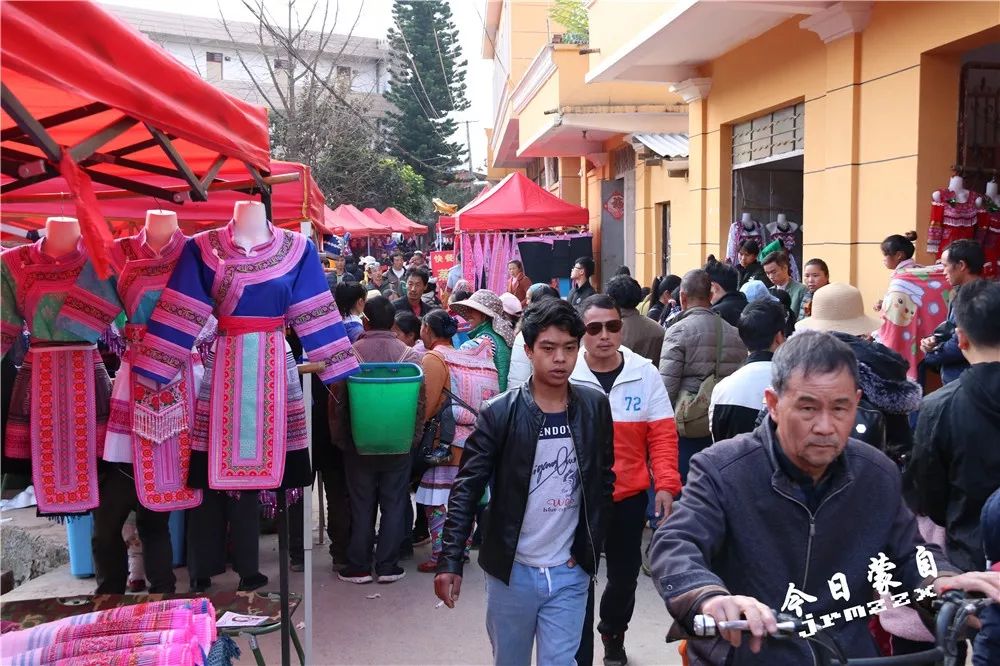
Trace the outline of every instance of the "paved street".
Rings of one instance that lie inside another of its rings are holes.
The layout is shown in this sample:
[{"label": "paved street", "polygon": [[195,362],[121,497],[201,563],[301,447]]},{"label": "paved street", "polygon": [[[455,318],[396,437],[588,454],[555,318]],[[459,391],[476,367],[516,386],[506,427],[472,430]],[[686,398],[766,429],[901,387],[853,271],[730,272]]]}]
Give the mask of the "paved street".
[{"label": "paved street", "polygon": [[[314,664],[410,664],[414,665],[487,664],[491,661],[490,647],[484,624],[485,602],[483,574],[474,561],[467,566],[460,602],[454,610],[436,607],[438,601],[433,593],[432,575],[416,572],[416,566],[426,554],[427,547],[417,549],[417,558],[403,563],[408,577],[389,585],[356,585],[340,582],[330,571],[330,561],[324,546],[317,546],[313,568],[315,616]],[[668,617],[650,579],[640,574],[635,617],[628,635],[627,649],[631,666],[676,665],[681,663],[675,647],[664,642]],[[262,539],[262,557],[271,565],[264,571],[276,581],[277,545],[273,536]],[[280,656],[278,640],[269,636],[266,646],[269,663]],[[292,589],[301,590],[303,574],[292,574]],[[598,637],[596,651],[598,665],[602,654]],[[377,593],[379,598],[367,599]],[[599,588],[605,583],[601,577]]]},{"label": "paved street", "polygon": [[[389,585],[355,585],[339,581],[331,571],[325,544],[313,550],[314,651],[312,665],[400,665],[429,666],[489,664],[490,648],[484,625],[484,576],[474,561],[467,566],[461,600],[455,610],[436,607],[431,575],[417,572],[415,566],[427,556],[429,546],[418,548],[415,559],[404,562],[408,577]],[[674,666],[681,663],[675,647],[664,643],[668,618],[649,578],[640,574],[634,622],[628,634],[627,648],[631,666]],[[8,600],[93,593],[95,579],[78,579],[71,575],[67,564],[21,586],[0,598],[0,603]],[[267,589],[278,590],[277,536],[261,536],[262,571],[272,579]],[[280,664],[280,645],[277,632],[260,639],[268,664]],[[214,589],[236,588],[238,577],[231,572],[213,579]],[[290,573],[291,591],[303,592],[304,573]],[[187,570],[178,568],[178,590],[188,589]],[[242,665],[254,662],[245,642],[241,640]],[[306,619],[303,608],[292,618],[297,625]],[[598,637],[596,651],[598,665],[602,654]]]}]

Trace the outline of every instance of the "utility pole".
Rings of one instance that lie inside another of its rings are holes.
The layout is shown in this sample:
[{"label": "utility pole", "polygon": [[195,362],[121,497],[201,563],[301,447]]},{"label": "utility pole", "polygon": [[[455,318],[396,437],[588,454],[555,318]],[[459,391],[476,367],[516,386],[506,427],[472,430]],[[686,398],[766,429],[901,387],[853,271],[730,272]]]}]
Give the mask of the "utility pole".
[{"label": "utility pole", "polygon": [[473,164],[471,150],[471,144],[470,123],[475,121],[465,120],[467,121],[463,121],[466,126],[467,143],[468,166],[470,179],[474,179],[473,176]]}]

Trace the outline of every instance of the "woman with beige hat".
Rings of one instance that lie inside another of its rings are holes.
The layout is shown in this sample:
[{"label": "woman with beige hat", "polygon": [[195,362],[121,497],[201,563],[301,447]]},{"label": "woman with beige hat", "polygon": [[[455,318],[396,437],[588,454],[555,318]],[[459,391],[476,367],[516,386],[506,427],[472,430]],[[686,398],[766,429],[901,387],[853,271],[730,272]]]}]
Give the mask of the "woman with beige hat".
[{"label": "woman with beige hat", "polygon": [[859,366],[859,377],[862,396],[858,409],[853,437],[877,447],[899,463],[912,447],[912,432],[909,425],[909,414],[919,408],[922,392],[919,385],[907,379],[908,363],[901,355],[885,346],[871,340],[872,333],[881,325],[879,320],[866,314],[861,293],[856,287],[842,283],[831,283],[815,292],[812,304],[812,316],[796,323],[796,330],[817,330],[830,332],[850,346],[855,353]]},{"label": "woman with beige hat", "polygon": [[473,329],[469,332],[470,341],[462,345],[461,349],[473,348],[484,341],[492,345],[493,359],[499,375],[500,392],[506,391],[513,341],[515,336],[513,326],[507,317],[500,297],[487,289],[480,289],[472,294],[468,299],[450,304],[450,308],[457,314],[467,320]]}]

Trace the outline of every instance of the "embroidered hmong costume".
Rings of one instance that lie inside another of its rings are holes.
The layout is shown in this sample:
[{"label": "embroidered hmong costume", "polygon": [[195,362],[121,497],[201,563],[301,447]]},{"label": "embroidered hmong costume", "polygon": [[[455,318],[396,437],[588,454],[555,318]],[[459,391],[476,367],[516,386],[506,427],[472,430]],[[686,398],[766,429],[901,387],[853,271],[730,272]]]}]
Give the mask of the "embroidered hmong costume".
[{"label": "embroidered hmong costume", "polygon": [[800,282],[801,278],[799,268],[795,256],[794,251],[797,244],[799,229],[783,231],[775,225],[775,229],[767,229],[769,243],[779,239],[787,254],[790,261],[790,273],[793,280]]},{"label": "embroidered hmong costume", "polygon": [[763,248],[767,243],[766,231],[763,225],[757,221],[753,221],[750,229],[746,228],[742,221],[738,220],[732,223],[730,229],[727,244],[726,257],[732,265],[738,265],[739,261],[738,254],[739,248],[745,240],[755,240],[758,244],[759,248]]},{"label": "embroidered hmong costume", "polygon": [[91,300],[115,299],[113,280],[99,280],[79,243],[75,251],[55,259],[42,253],[43,240],[2,253],[0,313],[3,355],[26,326],[32,341],[15,381],[4,441],[5,456],[32,460],[32,477],[40,513],[78,513],[98,506],[97,461],[102,452],[109,409],[111,382],[95,343],[104,329],[80,327],[71,333],[55,323],[63,310],[91,310]]},{"label": "embroidered hmong costume", "polygon": [[940,259],[942,253],[952,241],[963,239],[970,239],[974,237],[977,219],[977,212],[975,201],[979,195],[972,191],[968,191],[966,202],[958,202],[957,195],[954,191],[944,189],[939,191],[941,201],[932,203],[930,224],[928,232],[927,251],[934,254],[936,259]]},{"label": "embroidered hmong costume", "polygon": [[978,233],[977,237],[984,250],[986,262],[983,272],[984,276],[996,279],[1000,276],[1000,240],[1000,207],[991,199],[984,197],[985,207],[977,212]]},{"label": "embroidered hmong costume", "polygon": [[[173,511],[197,506],[201,500],[201,492],[187,487],[186,482],[189,467],[195,395],[202,368],[196,356],[168,386],[156,386],[129,371],[145,332],[147,322],[180,257],[186,238],[180,230],[176,230],[159,254],[146,243],[146,231],[142,230],[138,235],[116,240],[111,253],[111,263],[116,275],[117,297],[114,302],[93,303],[92,311],[104,310],[104,314],[113,320],[123,307],[129,321],[125,328],[126,349],[113,386],[110,415],[103,457],[108,462],[133,464],[137,496],[143,507],[158,511]],[[99,320],[90,321],[91,314],[72,308],[61,317],[60,325],[73,332],[79,325],[99,327],[104,323]]]},{"label": "embroidered hmong costume", "polygon": [[247,490],[305,486],[311,483],[304,403],[296,367],[283,333],[287,322],[295,329],[311,361],[326,364],[318,377],[328,384],[354,372],[359,368],[312,242],[300,234],[271,227],[272,240],[247,252],[234,243],[232,221],[226,228],[200,233],[186,243],[178,264],[148,324],[140,353],[134,360],[133,370],[161,383],[170,382],[189,362],[191,344],[212,313],[218,318],[218,335],[213,350],[205,357],[205,376],[196,401],[189,486],[222,490]]}]

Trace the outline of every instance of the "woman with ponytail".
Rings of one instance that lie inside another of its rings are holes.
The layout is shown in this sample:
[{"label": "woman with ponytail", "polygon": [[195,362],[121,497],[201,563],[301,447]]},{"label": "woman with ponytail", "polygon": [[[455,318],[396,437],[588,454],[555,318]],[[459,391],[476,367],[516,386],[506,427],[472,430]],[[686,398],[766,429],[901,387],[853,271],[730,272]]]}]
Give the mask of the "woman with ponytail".
[{"label": "woman with ponytail", "polygon": [[[884,266],[895,274],[900,271],[910,268],[920,267],[913,259],[915,251],[914,243],[918,238],[917,232],[911,230],[902,235],[894,234],[885,238],[880,246],[883,257]],[[876,311],[881,311],[884,299],[879,299],[872,308]]]},{"label": "woman with ponytail", "polygon": [[[481,345],[469,351],[456,350],[452,345],[452,338],[458,330],[458,321],[444,310],[433,310],[424,316],[420,336],[427,350],[422,362],[424,374],[426,403],[425,421],[430,422],[437,417],[438,437],[452,429],[439,426],[454,423],[454,436],[451,442],[451,459],[445,464],[432,466],[423,474],[416,495],[416,504],[425,506],[432,547],[431,557],[417,567],[421,572],[434,573],[442,546],[442,534],[451,487],[456,477],[465,442],[472,431],[482,401],[499,393],[499,382],[489,345]],[[467,554],[471,544],[471,538],[466,547]]]}]

